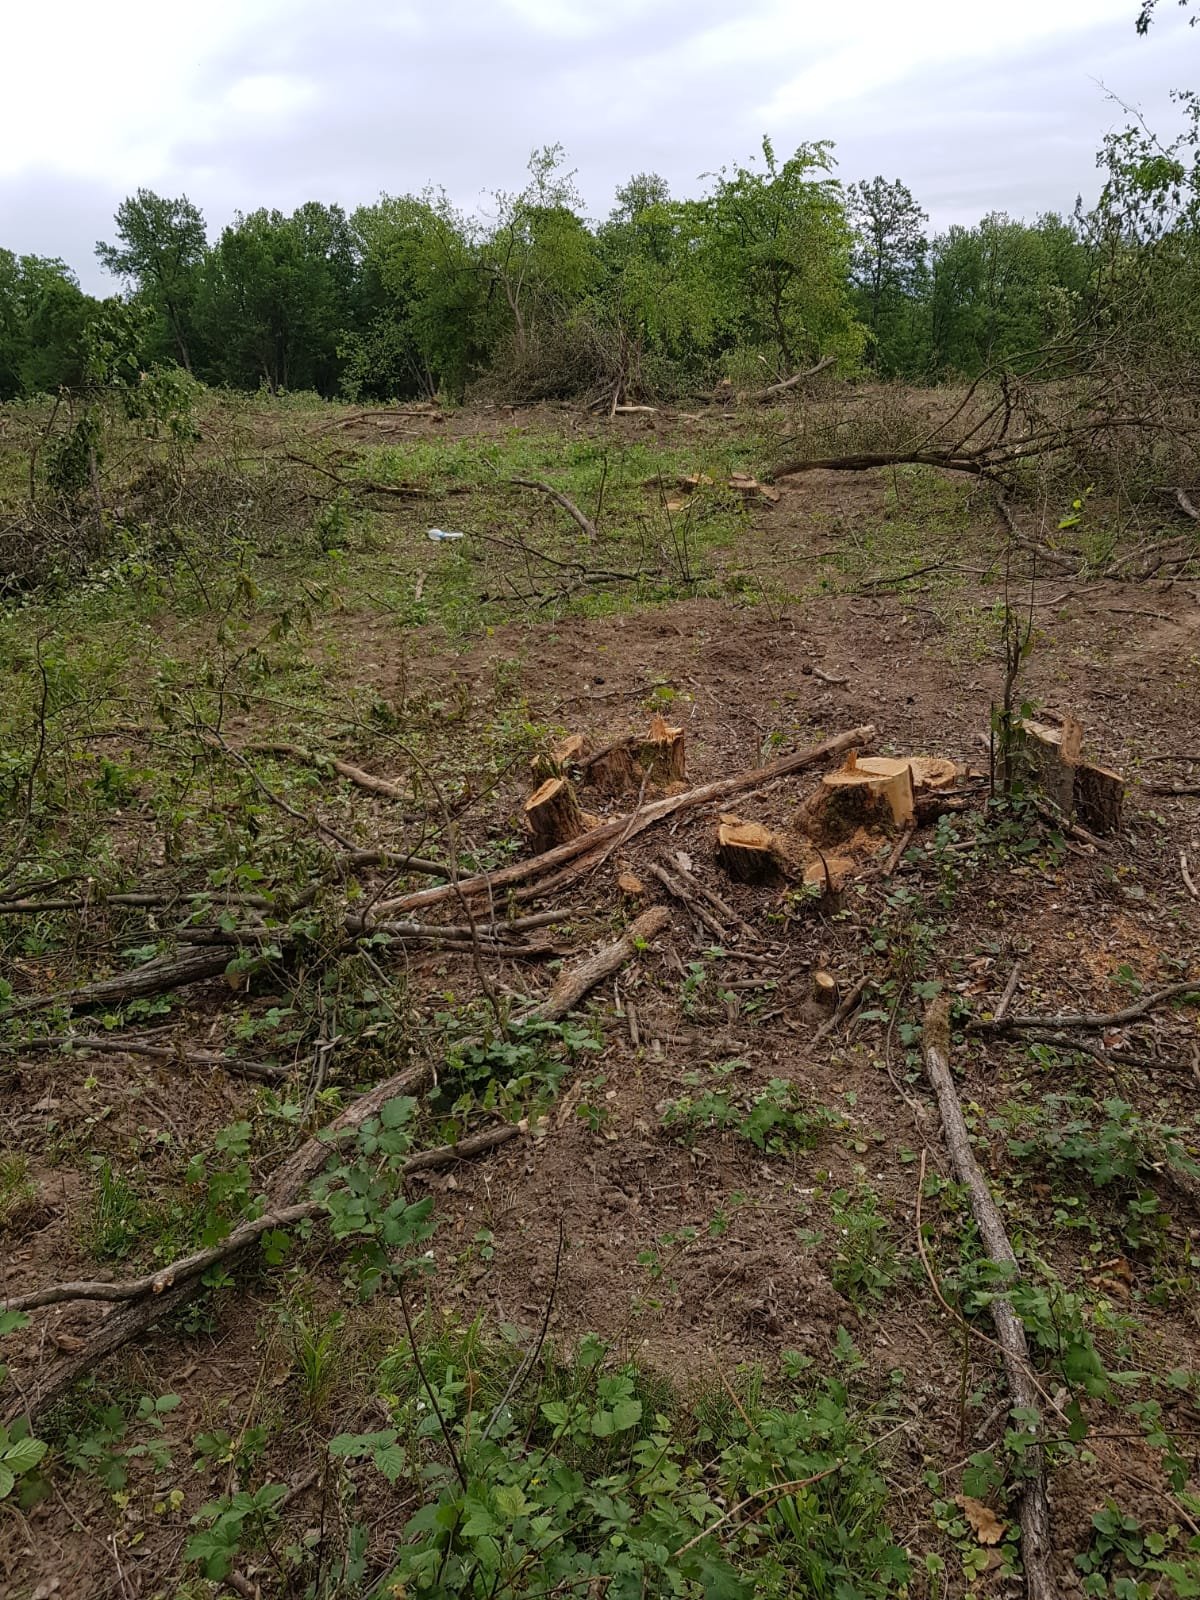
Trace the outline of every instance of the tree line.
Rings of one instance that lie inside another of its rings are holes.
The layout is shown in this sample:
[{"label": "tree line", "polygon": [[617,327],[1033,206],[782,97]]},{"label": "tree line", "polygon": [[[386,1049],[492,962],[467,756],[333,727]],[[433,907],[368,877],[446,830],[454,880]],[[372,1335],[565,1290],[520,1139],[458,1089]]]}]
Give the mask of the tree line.
[{"label": "tree line", "polygon": [[535,152],[520,190],[493,194],[485,215],[465,214],[440,190],[382,198],[351,213],[313,200],[289,215],[265,209],[239,215],[212,240],[195,204],[140,189],[116,210],[113,241],[96,245],[97,258],[122,284],[122,294],[104,302],[86,295],[66,263],[0,250],[0,399],[83,385],[118,320],[143,370],[174,364],[208,384],[374,400],[487,392],[528,400],[593,390],[632,400],[697,392],[723,381],[760,388],[831,355],[841,371],[925,381],[974,376],[1002,362],[1017,372],[1081,322],[1130,313],[1132,284],[1139,316],[1172,319],[1175,337],[1194,348],[1200,205],[1197,102],[1183,93],[1184,130],[1165,145],[1139,122],[1107,137],[1098,157],[1104,183],[1096,206],[1022,222],[999,212],[931,236],[927,215],[904,183],[880,177],[843,186],[835,177],[832,145],[812,142],[781,160],[765,138],[760,159],[711,174],[700,197],[678,199],[655,174],[640,174],[618,189],[607,219],[590,223],[559,145]]}]

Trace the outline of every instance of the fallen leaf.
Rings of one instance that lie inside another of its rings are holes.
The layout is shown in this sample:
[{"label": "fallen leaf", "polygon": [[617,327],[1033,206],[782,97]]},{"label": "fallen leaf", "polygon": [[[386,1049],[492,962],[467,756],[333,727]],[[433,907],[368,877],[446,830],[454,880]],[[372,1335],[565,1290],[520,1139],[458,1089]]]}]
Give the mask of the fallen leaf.
[{"label": "fallen leaf", "polygon": [[985,1546],[993,1546],[1001,1541],[1007,1529],[1007,1524],[1001,1521],[992,1510],[975,1498],[961,1494],[955,1496],[955,1502],[963,1512],[979,1543]]},{"label": "fallen leaf", "polygon": [[639,897],[646,893],[645,885],[636,875],[628,871],[622,871],[617,878],[618,886],[622,893],[634,897]]}]

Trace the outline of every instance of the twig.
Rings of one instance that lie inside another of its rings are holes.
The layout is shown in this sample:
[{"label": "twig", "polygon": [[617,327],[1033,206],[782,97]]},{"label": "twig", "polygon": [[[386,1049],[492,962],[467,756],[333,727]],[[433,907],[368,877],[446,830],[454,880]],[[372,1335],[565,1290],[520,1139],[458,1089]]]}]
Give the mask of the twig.
[{"label": "twig", "polygon": [[904,854],[915,836],[916,827],[912,826],[905,831],[897,841],[880,875],[881,881],[887,881],[892,877]]},{"label": "twig", "polygon": [[291,1073],[287,1067],[204,1051],[189,1051],[166,1045],[158,1045],[118,1034],[97,1036],[73,1034],[63,1034],[23,1041],[20,1045],[0,1044],[0,1050],[18,1053],[66,1048],[72,1051],[114,1054],[131,1054],[158,1060],[170,1065],[218,1068],[236,1076],[271,1082],[284,1081]]},{"label": "twig", "polygon": [[838,357],[832,354],[823,357],[813,366],[745,397],[749,403],[770,403],[774,398],[791,390],[804,381],[814,377],[836,364]]},{"label": "twig", "polygon": [[869,981],[869,975],[862,975],[841,1002],[836,1011],[812,1036],[810,1047],[815,1045],[841,1026],[855,1008]]},{"label": "twig", "polygon": [[729,936],[728,930],[700,900],[683,881],[675,877],[657,862],[646,863],[645,870],[661,884],[671,896],[689,908],[696,917],[721,943],[725,943]]},{"label": "twig", "polygon": [[681,881],[710,904],[720,917],[732,924],[748,937],[758,939],[758,933],[750,924],[740,917],[734,909],[718,894],[696,877],[685,864],[685,858],[681,851],[672,856],[672,864]]},{"label": "twig", "polygon": [[514,485],[535,489],[547,495],[559,505],[578,525],[590,541],[596,542],[600,539],[595,523],[583,513],[570,498],[550,484],[542,480],[514,477],[509,480]]},{"label": "twig", "polygon": [[1122,1010],[1110,1013],[1069,1013],[1054,1015],[998,1016],[971,1021],[970,1030],[976,1032],[999,1032],[1017,1029],[1105,1029],[1136,1021],[1166,1001],[1183,996],[1196,996],[1200,1001],[1200,979],[1187,979],[1148,994]]},{"label": "twig", "polygon": [[1200,899],[1200,893],[1190,873],[1188,859],[1186,853],[1180,852],[1180,864],[1181,874],[1185,885],[1193,899]]},{"label": "twig", "polygon": [[995,1021],[1002,1022],[1007,1014],[1015,993],[1020,975],[1022,963],[1019,959],[1014,964],[1012,971],[993,1015]]}]

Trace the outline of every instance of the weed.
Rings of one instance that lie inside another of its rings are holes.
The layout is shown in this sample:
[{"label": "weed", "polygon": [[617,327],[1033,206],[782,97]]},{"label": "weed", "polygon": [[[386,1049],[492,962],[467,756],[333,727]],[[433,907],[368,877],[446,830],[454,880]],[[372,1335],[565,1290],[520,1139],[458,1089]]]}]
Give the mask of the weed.
[{"label": "weed", "polygon": [[0,1232],[7,1230],[30,1213],[36,1205],[38,1196],[37,1188],[28,1175],[28,1160],[22,1153],[0,1153]]},{"label": "weed", "polygon": [[[826,1132],[844,1125],[844,1119],[838,1114],[806,1100],[792,1080],[773,1078],[760,1092],[714,1089],[668,1102],[662,1107],[662,1125],[684,1144],[693,1144],[701,1132],[709,1130],[729,1131],[765,1153],[780,1154],[793,1149],[813,1149]],[[712,1070],[725,1077],[741,1063],[733,1062]],[[699,1084],[699,1074],[686,1074],[684,1080]]]},{"label": "weed", "polygon": [[836,1189],[830,1196],[832,1234],[836,1245],[830,1276],[833,1287],[859,1310],[868,1300],[879,1299],[906,1270],[898,1255],[888,1220],[880,1213],[876,1194],[866,1187],[853,1191]]}]

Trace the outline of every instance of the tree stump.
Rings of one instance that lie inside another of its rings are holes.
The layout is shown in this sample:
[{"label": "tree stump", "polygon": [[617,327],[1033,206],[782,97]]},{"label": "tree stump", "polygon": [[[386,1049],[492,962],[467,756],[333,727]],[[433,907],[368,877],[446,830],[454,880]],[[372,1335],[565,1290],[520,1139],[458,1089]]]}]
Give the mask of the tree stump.
[{"label": "tree stump", "polygon": [[727,873],[739,881],[750,883],[764,883],[777,880],[783,873],[783,856],[778,839],[770,830],[759,824],[731,816],[723,816],[718,825],[716,847],[717,859]]},{"label": "tree stump", "polygon": [[625,738],[602,748],[583,761],[584,780],[603,794],[614,797],[638,791],[643,777],[642,769],[634,753],[634,740]]},{"label": "tree stump", "polygon": [[534,778],[539,784],[552,777],[566,777],[574,770],[580,769],[585,765],[589,751],[589,744],[585,735],[573,734],[555,743],[549,751],[538,752],[531,760],[531,768]]},{"label": "tree stump", "polygon": [[848,838],[860,829],[876,829],[892,832],[912,826],[914,821],[914,796],[912,772],[908,761],[886,758],[858,758],[853,750],[842,768],[823,776],[820,787],[805,805],[805,824],[814,836],[833,842]]},{"label": "tree stump", "polygon": [[1069,819],[1073,817],[1095,834],[1118,832],[1121,822],[1125,785],[1120,774],[1081,758],[1082,726],[1074,719],[1064,718],[1061,728],[1026,719],[1016,724],[1022,736],[1022,765],[1028,778]]},{"label": "tree stump", "polygon": [[640,744],[640,765],[652,782],[661,786],[684,781],[686,772],[685,735],[683,729],[669,724],[656,712],[647,736]]},{"label": "tree stump", "polygon": [[550,777],[525,802],[525,821],[535,853],[542,853],[572,840],[589,828],[591,821],[582,810],[572,786],[566,778]]},{"label": "tree stump", "polygon": [[832,1013],[836,1008],[839,997],[839,988],[835,977],[827,971],[817,969],[812,976],[812,996],[815,1003],[823,1012]]}]

